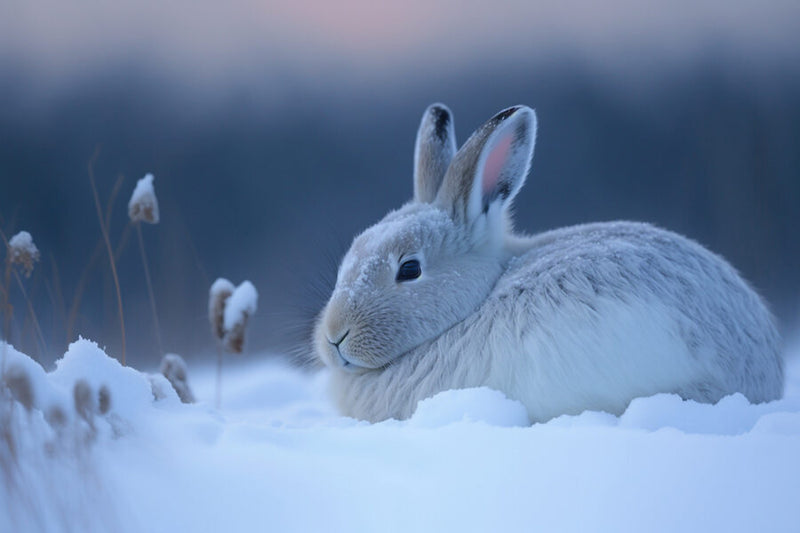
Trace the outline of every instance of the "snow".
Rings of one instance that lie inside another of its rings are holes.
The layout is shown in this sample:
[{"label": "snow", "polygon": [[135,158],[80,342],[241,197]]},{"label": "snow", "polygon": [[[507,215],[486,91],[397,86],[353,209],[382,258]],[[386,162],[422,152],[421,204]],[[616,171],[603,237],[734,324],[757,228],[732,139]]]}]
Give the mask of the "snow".
[{"label": "snow", "polygon": [[[638,399],[619,417],[593,411],[529,426],[522,405],[486,388],[444,392],[422,402],[410,420],[371,424],[337,416],[326,396],[327,374],[298,371],[272,356],[250,357],[250,363],[226,367],[224,409],[214,410],[215,367],[188,367],[198,404],[182,404],[165,379],[122,366],[89,340],[74,342],[51,373],[8,345],[2,345],[3,368],[22,368],[30,378],[35,404],[29,413],[17,402],[0,401],[0,419],[15,437],[15,459],[0,434],[0,531],[495,531],[797,531],[800,526],[800,347],[788,361],[786,398],[768,404],[752,405],[736,394],[712,406],[683,401],[670,394]],[[111,396],[110,413],[84,420],[74,413],[73,391],[80,379],[95,393],[105,385]],[[45,414],[57,405],[67,415],[64,425],[47,424]],[[152,385],[166,391],[162,399],[153,400]]]},{"label": "snow", "polygon": [[153,184],[154,178],[153,174],[148,173],[142,178],[138,180],[128,204],[128,211],[130,219],[134,222],[143,221],[154,224],[158,223],[160,218],[158,203]]},{"label": "snow", "polygon": [[410,422],[411,427],[435,428],[458,422],[481,422],[492,426],[503,427],[526,426],[530,425],[526,409],[521,403],[508,399],[500,392],[484,387],[478,388],[446,391],[419,402],[417,409]]}]

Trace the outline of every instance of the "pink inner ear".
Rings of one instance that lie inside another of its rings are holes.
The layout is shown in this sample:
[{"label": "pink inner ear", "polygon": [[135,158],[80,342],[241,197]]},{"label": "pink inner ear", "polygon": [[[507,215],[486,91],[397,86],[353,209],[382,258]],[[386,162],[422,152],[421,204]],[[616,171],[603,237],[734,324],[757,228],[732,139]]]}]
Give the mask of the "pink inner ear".
[{"label": "pink inner ear", "polygon": [[508,157],[512,142],[513,136],[509,134],[497,140],[486,158],[483,171],[482,182],[482,191],[483,195],[487,195],[495,189],[498,183],[502,169]]}]

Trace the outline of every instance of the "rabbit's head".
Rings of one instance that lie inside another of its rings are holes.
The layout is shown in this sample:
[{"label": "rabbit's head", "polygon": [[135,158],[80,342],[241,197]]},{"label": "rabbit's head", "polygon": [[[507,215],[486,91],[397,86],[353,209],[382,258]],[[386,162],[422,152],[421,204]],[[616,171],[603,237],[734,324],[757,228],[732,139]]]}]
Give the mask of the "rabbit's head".
[{"label": "rabbit's head", "polygon": [[341,263],[334,292],[321,315],[315,331],[316,352],[328,366],[353,372],[363,372],[383,367],[404,354],[433,340],[477,310],[490,292],[509,258],[506,244],[511,231],[508,209],[515,195],[523,184],[529,168],[535,139],[536,121],[534,111],[523,106],[509,108],[497,114],[474,133],[460,150],[456,151],[452,114],[444,105],[434,104],[425,111],[418,133],[415,152],[414,199],[357,237]]}]

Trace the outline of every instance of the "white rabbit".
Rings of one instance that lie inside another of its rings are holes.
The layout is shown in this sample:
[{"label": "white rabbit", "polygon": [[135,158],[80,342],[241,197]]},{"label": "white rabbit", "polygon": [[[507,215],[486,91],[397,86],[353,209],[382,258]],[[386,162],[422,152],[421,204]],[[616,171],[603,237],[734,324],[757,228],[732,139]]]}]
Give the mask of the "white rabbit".
[{"label": "white rabbit", "polygon": [[620,414],[633,398],[669,392],[701,402],[713,402],[738,391],[755,403],[781,398],[783,386],[783,364],[779,352],[780,339],[772,318],[761,299],[725,260],[685,237],[640,222],[597,223],[564,228],[529,237],[514,235],[508,209],[530,170],[537,122],[533,110],[522,105],[503,110],[478,129],[457,152],[450,109],[437,103],[426,110],[417,135],[413,200],[358,236],[340,265],[336,286],[317,323],[314,340],[317,353],[330,369],[332,391],[342,414],[372,421],[409,418],[419,401],[447,389],[489,386],[524,404],[533,423],[590,409]]}]

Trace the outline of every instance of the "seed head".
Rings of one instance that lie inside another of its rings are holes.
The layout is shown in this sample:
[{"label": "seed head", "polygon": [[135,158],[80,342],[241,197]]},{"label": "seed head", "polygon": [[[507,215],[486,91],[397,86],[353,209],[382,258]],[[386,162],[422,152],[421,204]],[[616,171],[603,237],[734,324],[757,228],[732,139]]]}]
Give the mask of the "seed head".
[{"label": "seed head", "polygon": [[212,333],[218,340],[222,341],[225,335],[224,317],[226,302],[235,289],[234,285],[228,280],[224,278],[218,278],[212,285],[209,292],[209,319],[211,326]]},{"label": "seed head", "polygon": [[34,264],[39,261],[40,255],[39,251],[33,241],[31,234],[26,231],[21,231],[8,240],[8,253],[7,260],[13,265],[20,265],[26,278],[30,276],[34,268]]},{"label": "seed head", "polygon": [[237,287],[225,303],[224,316],[224,323],[225,335],[223,341],[226,350],[233,353],[242,353],[246,329],[250,315],[255,313],[257,306],[258,293],[253,285],[250,281],[245,281]]},{"label": "seed head", "polygon": [[139,180],[133,192],[128,205],[128,214],[132,222],[136,222],[143,221],[148,223],[155,224],[159,222],[159,211],[158,204],[153,185],[154,175],[148,174]]},{"label": "seed head", "polygon": [[183,403],[194,403],[195,398],[188,383],[188,375],[187,366],[182,357],[177,354],[166,354],[161,361],[160,370],[161,374],[170,382]]}]

